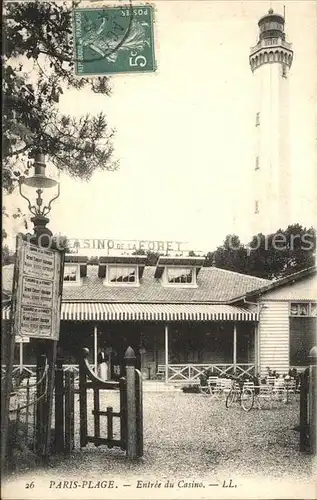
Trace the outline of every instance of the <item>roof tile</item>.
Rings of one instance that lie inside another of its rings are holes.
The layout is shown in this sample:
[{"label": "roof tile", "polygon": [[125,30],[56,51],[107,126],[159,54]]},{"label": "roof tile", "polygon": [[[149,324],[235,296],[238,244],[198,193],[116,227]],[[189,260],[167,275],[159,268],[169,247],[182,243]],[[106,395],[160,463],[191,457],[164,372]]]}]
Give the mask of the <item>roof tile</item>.
[{"label": "roof tile", "polygon": [[[85,301],[127,303],[125,302],[142,303],[213,303],[220,302],[225,303],[270,283],[270,281],[213,267],[203,267],[197,275],[197,288],[164,287],[160,281],[154,277],[156,267],[152,266],[146,267],[139,286],[105,286],[102,278],[98,278],[98,265],[89,265],[87,269],[87,277],[82,278],[82,283],[78,286],[65,286],[63,292],[63,302]],[[13,265],[3,266],[3,273],[2,278],[4,291],[11,291],[13,271]]]}]

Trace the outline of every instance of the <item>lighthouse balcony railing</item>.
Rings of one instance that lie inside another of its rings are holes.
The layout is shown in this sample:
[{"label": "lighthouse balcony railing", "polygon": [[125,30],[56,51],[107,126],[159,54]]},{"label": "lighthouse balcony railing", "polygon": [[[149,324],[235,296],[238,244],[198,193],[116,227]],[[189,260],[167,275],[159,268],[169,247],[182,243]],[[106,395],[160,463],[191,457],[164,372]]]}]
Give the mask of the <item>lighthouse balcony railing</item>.
[{"label": "lighthouse balcony railing", "polygon": [[256,52],[256,51],[261,49],[262,48],[268,47],[281,46],[289,50],[291,50],[292,45],[281,38],[268,38],[260,41],[255,45],[251,47],[251,52]]}]

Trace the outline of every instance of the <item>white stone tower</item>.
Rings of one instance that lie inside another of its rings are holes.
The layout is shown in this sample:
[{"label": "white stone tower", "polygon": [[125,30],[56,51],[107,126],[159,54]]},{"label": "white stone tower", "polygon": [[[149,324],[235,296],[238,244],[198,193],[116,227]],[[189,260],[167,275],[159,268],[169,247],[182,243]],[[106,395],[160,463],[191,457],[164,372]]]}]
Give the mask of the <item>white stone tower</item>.
[{"label": "white stone tower", "polygon": [[253,234],[261,232],[265,234],[273,233],[280,228],[284,229],[291,222],[291,203],[289,147],[289,71],[293,58],[291,44],[285,41],[284,25],[285,21],[283,15],[275,14],[271,8],[268,14],[262,17],[258,22],[259,30],[259,38],[257,44],[251,48],[249,61],[253,74],[255,89],[254,130],[254,161],[252,167],[253,183],[253,202],[250,208],[252,224],[250,228]]}]

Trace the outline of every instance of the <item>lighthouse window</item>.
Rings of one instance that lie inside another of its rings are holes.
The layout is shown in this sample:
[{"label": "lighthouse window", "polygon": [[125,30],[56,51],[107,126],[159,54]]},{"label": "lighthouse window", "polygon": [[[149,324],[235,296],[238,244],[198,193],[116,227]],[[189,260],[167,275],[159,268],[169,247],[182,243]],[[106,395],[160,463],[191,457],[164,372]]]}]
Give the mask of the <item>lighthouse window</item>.
[{"label": "lighthouse window", "polygon": [[260,164],[259,160],[259,156],[256,156],[255,163],[255,170],[258,170],[260,167],[259,162]]},{"label": "lighthouse window", "polygon": [[259,201],[257,200],[255,200],[255,213],[258,214],[259,212]]},{"label": "lighthouse window", "polygon": [[287,68],[286,64],[283,64],[282,67],[282,77],[287,78]]},{"label": "lighthouse window", "polygon": [[256,126],[259,126],[260,124],[260,112],[257,112],[256,115]]}]

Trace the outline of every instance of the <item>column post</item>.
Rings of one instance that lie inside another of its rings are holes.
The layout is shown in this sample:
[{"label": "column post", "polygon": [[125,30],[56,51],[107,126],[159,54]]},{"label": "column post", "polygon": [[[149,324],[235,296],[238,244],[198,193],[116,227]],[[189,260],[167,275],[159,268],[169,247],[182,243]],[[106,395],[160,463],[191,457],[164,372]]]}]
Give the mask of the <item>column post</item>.
[{"label": "column post", "polygon": [[23,370],[23,343],[22,340],[19,344],[19,361],[20,363],[19,370],[21,374]]},{"label": "column post", "polygon": [[168,325],[165,325],[165,382],[167,385],[168,381],[168,373],[169,355],[169,347],[168,343],[169,339],[169,330]]},{"label": "column post", "polygon": [[256,376],[258,372],[259,374],[259,328],[257,323],[255,323],[254,330],[254,360],[255,370],[255,374]]},{"label": "column post", "polygon": [[310,444],[309,449],[312,455],[316,456],[316,450],[317,428],[317,395],[316,397],[317,389],[317,347],[315,346],[310,350],[309,357],[309,406],[308,410],[309,414],[309,440]]},{"label": "column post", "polygon": [[137,459],[137,436],[136,413],[136,384],[135,373],[136,357],[134,351],[131,347],[128,347],[125,353],[124,361],[126,369],[127,413],[127,457],[130,459]]},{"label": "column post", "polygon": [[234,323],[233,334],[233,360],[234,374],[236,374],[237,366],[237,325],[238,324]]},{"label": "column post", "polygon": [[94,327],[94,369],[96,374],[97,374],[98,366],[97,362],[98,348],[98,329],[96,324]]}]

